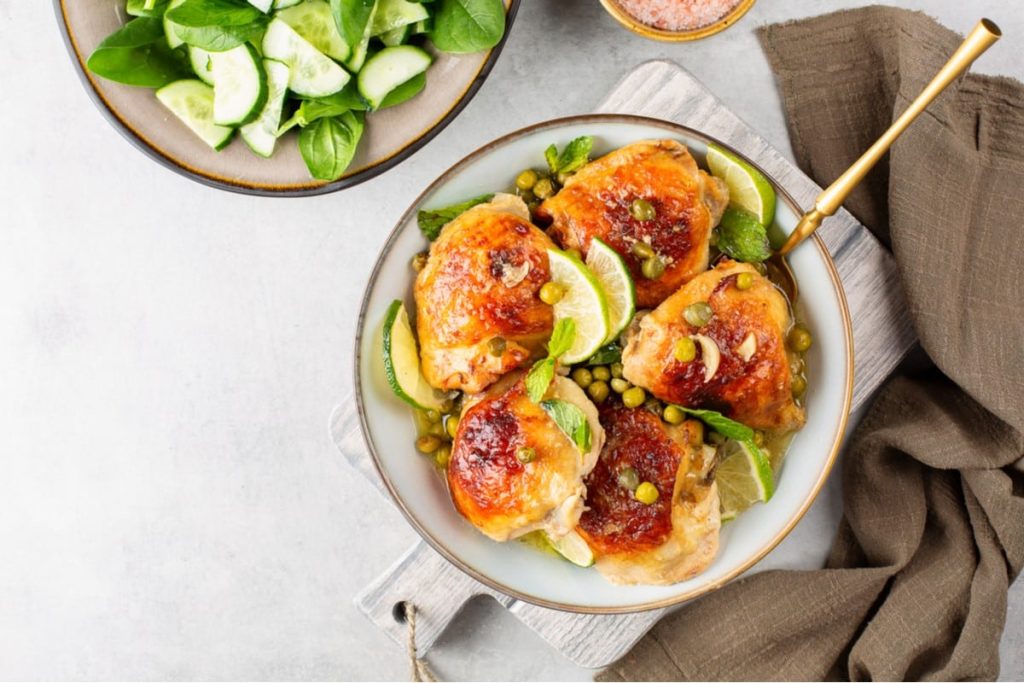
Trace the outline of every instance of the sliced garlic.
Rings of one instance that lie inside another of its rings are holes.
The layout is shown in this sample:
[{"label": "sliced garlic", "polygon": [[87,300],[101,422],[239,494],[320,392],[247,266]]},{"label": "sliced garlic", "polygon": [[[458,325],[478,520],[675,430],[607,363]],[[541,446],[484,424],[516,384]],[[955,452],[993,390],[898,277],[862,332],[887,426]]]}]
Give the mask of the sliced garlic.
[{"label": "sliced garlic", "polygon": [[757,341],[754,333],[750,332],[746,336],[743,341],[735,350],[736,354],[743,358],[744,362],[748,362],[757,350]]},{"label": "sliced garlic", "polygon": [[531,264],[529,260],[525,260],[520,266],[512,266],[507,264],[503,267],[501,279],[503,285],[508,288],[515,287],[524,280],[531,270]]},{"label": "sliced garlic", "polygon": [[716,342],[708,336],[701,334],[695,334],[690,337],[701,346],[702,352],[702,358],[705,368],[704,383],[709,382],[717,372],[720,364],[721,356],[719,348]]}]

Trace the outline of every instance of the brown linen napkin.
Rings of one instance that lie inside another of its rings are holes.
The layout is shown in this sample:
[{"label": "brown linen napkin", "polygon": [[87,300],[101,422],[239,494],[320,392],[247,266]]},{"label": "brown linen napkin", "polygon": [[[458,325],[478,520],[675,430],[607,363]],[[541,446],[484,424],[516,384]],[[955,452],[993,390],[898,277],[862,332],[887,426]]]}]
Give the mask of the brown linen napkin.
[{"label": "brown linen napkin", "polygon": [[[1013,466],[1024,452],[1024,84],[971,73],[931,106],[896,144],[888,158],[846,206],[893,248],[921,345],[935,366],[892,379],[883,389],[854,436],[843,465],[844,516],[826,568],[818,571],[769,571],[744,578],[668,616],[625,657],[598,676],[598,680],[770,679],[939,680],[990,679],[999,675],[998,644],[1005,620],[1007,587],[1024,566],[1024,474]],[[942,65],[961,39],[923,14],[883,7],[870,7],[761,29],[760,38],[780,84],[798,164],[822,186],[830,182],[870,145]],[[1008,42],[993,49],[1022,49]]]}]

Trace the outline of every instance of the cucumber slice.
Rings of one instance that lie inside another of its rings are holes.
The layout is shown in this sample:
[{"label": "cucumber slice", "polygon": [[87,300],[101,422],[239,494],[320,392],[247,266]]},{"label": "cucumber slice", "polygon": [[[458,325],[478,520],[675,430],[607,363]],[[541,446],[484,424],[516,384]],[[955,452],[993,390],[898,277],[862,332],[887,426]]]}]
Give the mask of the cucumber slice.
[{"label": "cucumber slice", "polygon": [[340,91],[351,78],[348,73],[332,60],[321,53],[286,23],[276,18],[270,22],[263,40],[263,53],[268,58],[283,62],[290,67],[289,88],[297,94],[308,97],[322,97]]},{"label": "cucumber slice", "polygon": [[441,411],[442,406],[432,387],[427,383],[420,370],[420,362],[417,344],[403,303],[396,299],[389,307],[385,317],[383,332],[383,356],[385,376],[390,387],[397,397],[417,408],[424,410],[431,409]]},{"label": "cucumber slice", "polygon": [[264,13],[269,13],[273,6],[275,0],[248,0],[249,4],[255,7]]},{"label": "cucumber slice", "polygon": [[256,120],[240,128],[240,134],[243,140],[253,152],[263,157],[270,157],[274,150],[289,78],[289,68],[283,63],[271,60],[264,60],[263,67],[267,75],[268,97],[266,104]]},{"label": "cucumber slice", "polygon": [[[163,19],[163,25],[166,39],[169,47],[174,49],[185,43],[184,40],[178,35],[175,29],[175,24],[167,18],[167,12],[165,12]],[[185,2],[185,0],[170,0],[167,7],[167,11],[179,6]]]},{"label": "cucumber slice", "polygon": [[329,4],[324,0],[307,0],[301,4],[277,12],[276,17],[289,25],[301,36],[322,53],[338,61],[343,61],[349,57],[351,50],[339,32]]},{"label": "cucumber slice", "polygon": [[408,45],[385,48],[368,59],[358,75],[358,87],[360,93],[374,109],[378,108],[390,92],[415,76],[425,72],[431,63],[431,56],[420,48]]},{"label": "cucumber slice", "polygon": [[211,53],[198,47],[190,46],[188,49],[190,62],[193,70],[200,79],[211,86],[214,85],[212,66],[212,62],[210,58]]},{"label": "cucumber slice", "polygon": [[429,12],[423,4],[406,0],[377,0],[376,9],[371,21],[370,36],[376,36],[381,35],[399,27],[418,22],[428,18]]},{"label": "cucumber slice", "polygon": [[547,534],[548,541],[555,550],[567,560],[581,567],[591,567],[595,562],[595,557],[590,547],[578,532],[574,530],[559,538],[554,538]]},{"label": "cucumber slice", "polygon": [[213,88],[199,80],[186,79],[173,82],[157,90],[156,97],[163,104],[190,129],[212,148],[219,151],[228,144],[234,132],[234,128],[219,126],[213,122],[214,96]]},{"label": "cucumber slice", "polygon": [[374,18],[379,8],[379,3],[375,2],[364,30],[362,38],[356,45],[352,47],[351,55],[344,63],[350,72],[354,74],[359,72],[366,60],[368,53],[369,42]]},{"label": "cucumber slice", "polygon": [[274,5],[274,10],[279,10],[294,6],[302,2],[304,0],[275,0]]},{"label": "cucumber slice", "polygon": [[407,25],[399,27],[387,32],[381,34],[380,38],[385,46],[391,47],[400,45],[405,43],[411,32],[413,24],[407,24]]},{"label": "cucumber slice", "polygon": [[214,123],[221,125],[242,125],[250,122],[258,116],[267,101],[268,92],[266,75],[263,69],[262,61],[253,46],[246,43],[223,52],[210,52],[210,58],[214,82]]}]

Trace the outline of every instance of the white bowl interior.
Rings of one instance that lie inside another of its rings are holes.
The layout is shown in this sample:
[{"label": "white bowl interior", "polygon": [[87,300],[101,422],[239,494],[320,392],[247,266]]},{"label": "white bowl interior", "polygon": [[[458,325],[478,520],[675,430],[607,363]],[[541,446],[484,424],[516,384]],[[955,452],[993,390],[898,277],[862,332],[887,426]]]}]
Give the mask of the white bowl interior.
[{"label": "white bowl interior", "polygon": [[[820,242],[798,248],[789,260],[801,287],[801,306],[816,341],[807,357],[809,387],[806,399],[808,419],[806,427],[795,436],[778,475],[776,495],[767,503],[755,506],[723,527],[720,551],[711,566],[698,577],[672,586],[613,586],[593,569],[582,569],[519,543],[496,544],[479,533],[454,510],[445,483],[429,461],[414,450],[416,434],[409,408],[394,397],[384,379],[380,348],[380,327],[388,304],[398,297],[413,311],[411,258],[427,246],[417,227],[414,210],[409,210],[387,246],[366,294],[357,368],[366,437],[379,462],[379,467],[406,513],[435,548],[495,588],[539,604],[579,611],[626,611],[659,606],[716,587],[735,576],[777,544],[808,507],[825,479],[841,437],[850,385],[848,335],[843,300]],[[510,186],[518,170],[543,166],[543,150],[551,143],[561,146],[578,135],[595,136],[595,156],[640,139],[667,137],[683,141],[702,165],[707,144],[669,123],[595,117],[585,122],[551,122],[495,144],[459,166],[423,197],[417,208],[441,206]],[[789,234],[799,217],[780,194],[775,227]]]}]

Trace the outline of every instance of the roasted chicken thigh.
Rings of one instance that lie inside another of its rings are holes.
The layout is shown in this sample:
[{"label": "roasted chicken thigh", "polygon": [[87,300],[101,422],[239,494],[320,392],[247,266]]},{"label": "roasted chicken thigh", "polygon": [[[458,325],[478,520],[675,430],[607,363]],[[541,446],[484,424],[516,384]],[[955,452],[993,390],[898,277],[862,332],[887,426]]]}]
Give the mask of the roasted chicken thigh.
[{"label": "roasted chicken thigh", "polygon": [[[720,516],[717,487],[709,473],[714,463],[714,449],[703,444],[701,424],[692,420],[672,427],[644,408],[629,408],[616,404],[601,408],[600,417],[606,432],[606,441],[597,463],[585,480],[587,488],[587,509],[581,517],[578,530],[595,554],[597,570],[615,584],[672,584],[689,578],[706,569],[717,553]],[[649,504],[638,501],[630,487],[625,485],[629,478],[654,484],[658,491],[658,499]],[[623,476],[627,468],[636,473]]]},{"label": "roasted chicken thigh", "polygon": [[[710,233],[719,221],[728,202],[728,190],[723,182],[700,170],[684,144],[668,139],[639,142],[625,146],[589,163],[568,179],[557,194],[543,202],[538,209],[538,217],[552,220],[549,234],[565,248],[578,248],[585,256],[594,237],[599,237],[623,257],[635,281],[638,308],[655,307],[684,283],[708,267]],[[642,273],[643,253],[655,253],[664,265],[664,273],[653,280]],[[654,212],[651,219],[640,219],[633,205],[636,200],[644,200]],[[644,248],[635,247],[637,242],[646,243]]]},{"label": "roasted chicken thigh", "polygon": [[[788,303],[779,290],[749,264],[724,260],[713,269],[695,277],[627,331],[627,341],[622,357],[624,378],[648,390],[662,400],[687,407],[714,409],[755,429],[789,431],[800,428],[805,423],[805,411],[793,400],[791,371],[785,344],[786,335],[792,324]],[[676,356],[675,347],[682,339],[693,339],[697,353],[691,360],[681,361]],[[706,324],[697,326],[688,321],[694,319],[694,304],[698,313],[709,317]],[[741,289],[738,281],[742,273],[747,288]]]},{"label": "roasted chicken thigh", "polygon": [[466,407],[459,423],[447,471],[450,494],[458,511],[483,533],[496,541],[506,541],[536,530],[543,530],[555,536],[565,535],[576,526],[583,508],[586,491],[582,479],[593,467],[604,441],[604,433],[595,407],[575,383],[563,377],[555,377],[545,398],[556,398],[570,402],[583,410],[591,429],[591,448],[584,454],[558,426],[541,405],[529,400],[521,373],[516,373],[496,384]]},{"label": "roasted chicken thigh", "polygon": [[523,366],[541,350],[553,327],[552,308],[539,299],[538,290],[550,279],[547,249],[554,246],[550,239],[531,223],[527,207],[519,197],[500,193],[490,202],[468,210],[446,225],[433,243],[425,266],[415,281],[416,318],[423,376],[432,387],[445,390],[481,391],[504,374]]}]

